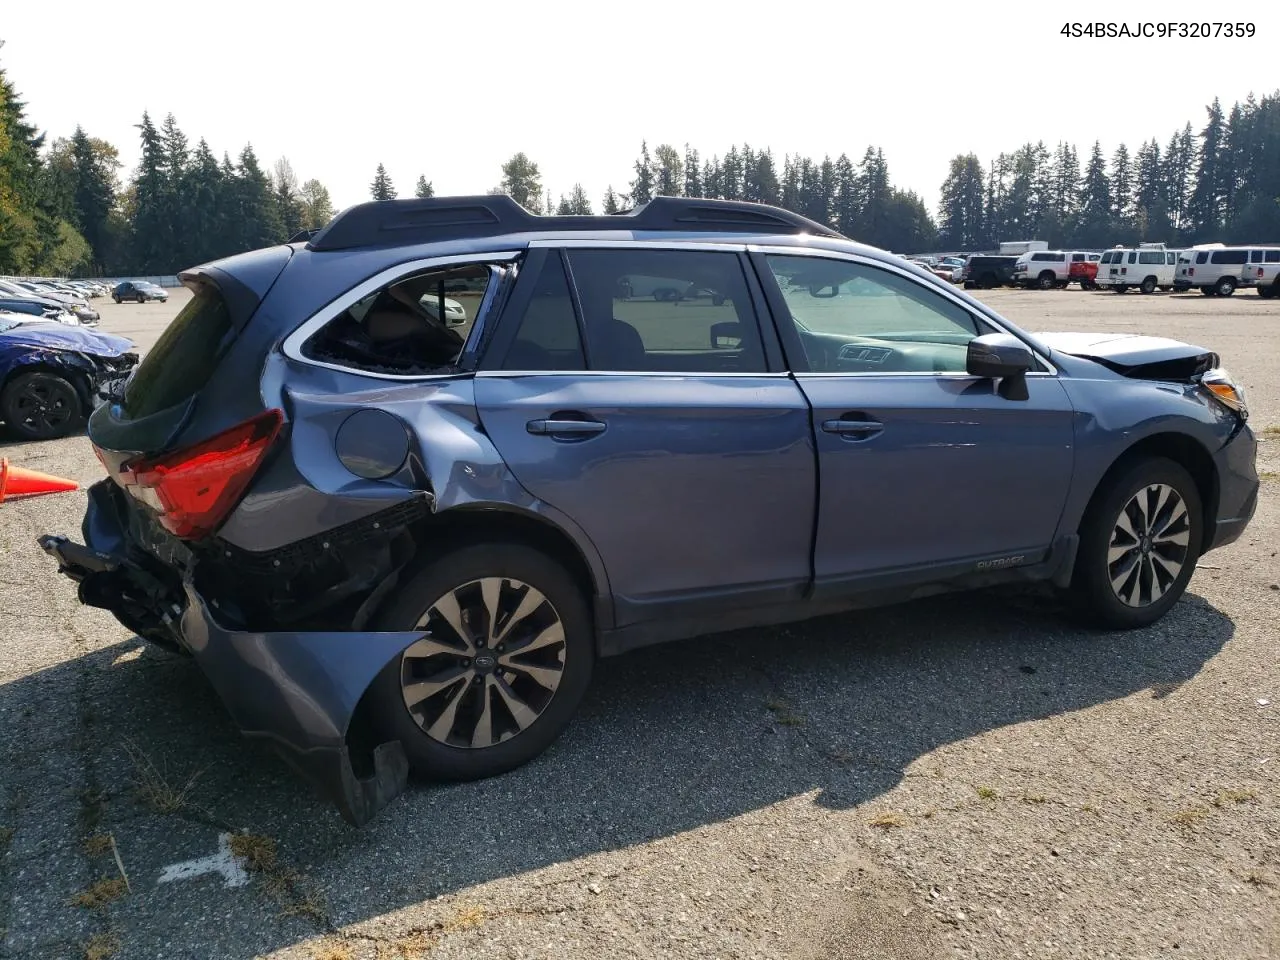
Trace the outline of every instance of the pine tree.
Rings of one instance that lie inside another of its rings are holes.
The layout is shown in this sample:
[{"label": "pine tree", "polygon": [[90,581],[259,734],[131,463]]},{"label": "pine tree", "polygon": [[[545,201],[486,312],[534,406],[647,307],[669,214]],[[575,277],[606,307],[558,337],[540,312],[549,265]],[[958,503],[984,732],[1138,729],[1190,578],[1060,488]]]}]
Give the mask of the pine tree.
[{"label": "pine tree", "polygon": [[[835,162],[835,172],[836,188],[833,209],[834,222],[838,231],[846,236],[853,237],[857,228],[857,222],[861,207],[861,198],[853,165],[846,153],[841,155]],[[789,157],[785,164],[789,170]],[[784,172],[784,182],[788,173]]]},{"label": "pine tree", "polygon": [[433,185],[431,181],[427,181],[424,175],[420,175],[417,181],[415,189],[415,197],[421,199],[431,198],[435,196]]},{"label": "pine tree", "polygon": [[1170,228],[1166,187],[1164,179],[1164,167],[1158,142],[1153,138],[1138,149],[1135,159],[1135,224],[1142,239],[1150,241],[1165,240]]},{"label": "pine tree", "polygon": [[326,225],[333,217],[335,212],[331,200],[329,192],[319,181],[313,178],[303,183],[300,192],[303,211],[304,229],[317,229]]},{"label": "pine tree", "polygon": [[45,206],[39,193],[40,167],[39,153],[45,139],[25,119],[24,105],[4,72],[0,68],[0,272],[28,273],[36,266],[45,250],[58,244],[56,221]]},{"label": "pine tree", "polygon": [[104,141],[90,138],[81,127],[77,126],[70,142],[71,157],[75,170],[74,208],[76,213],[75,222],[90,247],[93,263],[97,271],[103,270],[109,253],[109,227],[118,187],[117,171],[121,168],[116,149]]},{"label": "pine tree", "polygon": [[641,157],[635,162],[634,169],[637,177],[631,182],[630,198],[632,207],[638,207],[652,199],[654,188],[654,175],[653,164],[647,146],[647,142],[642,141]]},{"label": "pine tree", "polygon": [[658,196],[682,196],[684,183],[684,165],[680,153],[670,144],[662,144],[655,148],[653,158],[654,180],[654,194]]},{"label": "pine tree", "polygon": [[567,210],[568,215],[579,215],[588,216],[593,214],[591,204],[581,183],[575,183],[568,199]]},{"label": "pine tree", "polygon": [[1095,140],[1085,172],[1082,190],[1082,197],[1075,235],[1075,243],[1085,247],[1103,247],[1109,243],[1112,219],[1111,187],[1106,172],[1106,163],[1100,143]]},{"label": "pine tree", "polygon": [[723,199],[738,200],[742,198],[743,174],[741,158],[736,146],[731,146],[725,155],[721,164],[720,195]]},{"label": "pine tree", "polygon": [[190,258],[193,263],[205,262],[238,251],[241,247],[227,244],[225,240],[229,231],[229,225],[221,221],[228,201],[224,194],[230,188],[223,178],[223,172],[203,137],[198,143],[189,164],[184,195],[188,210],[186,221],[191,231]]},{"label": "pine tree", "polygon": [[1171,227],[1180,233],[1187,228],[1188,207],[1194,180],[1195,146],[1191,124],[1187,123],[1183,129],[1172,136],[1165,151],[1163,176],[1167,197]]},{"label": "pine tree", "polygon": [[141,158],[133,181],[134,199],[132,225],[133,247],[131,259],[137,272],[149,274],[170,273],[180,268],[173,255],[175,245],[169,201],[170,196],[165,145],[159,132],[145,111],[137,128],[140,132],[141,146]]},{"label": "pine tree", "polygon": [[497,191],[511,196],[519,204],[532,213],[541,213],[543,208],[542,199],[543,189],[540,172],[537,165],[523,152],[518,152],[502,165],[502,179]]},{"label": "pine tree", "polygon": [[1133,166],[1127,146],[1122,143],[1117,148],[1112,158],[1111,181],[1112,213],[1117,229],[1127,234],[1124,238],[1116,238],[1127,240],[1132,230],[1133,193]]},{"label": "pine tree", "polygon": [[603,214],[612,216],[618,214],[622,208],[620,200],[612,185],[609,185],[603,199],[602,208]]},{"label": "pine tree", "polygon": [[[771,150],[766,149],[754,153],[747,176],[748,190],[751,199],[756,202],[778,206],[781,198],[780,183]],[[745,149],[749,152],[749,147]]]},{"label": "pine tree", "polygon": [[1189,204],[1189,215],[1196,240],[1206,240],[1216,236],[1224,227],[1222,152],[1224,145],[1224,120],[1220,101],[1216,98],[1207,109],[1208,117],[1206,125],[1200,134],[1199,164],[1195,184]]},{"label": "pine tree", "polygon": [[371,198],[376,201],[394,200],[397,196],[397,192],[383,164],[379,163],[376,170],[375,177],[370,186]]},{"label": "pine tree", "polygon": [[701,166],[697,149],[691,149],[686,143],[684,164],[685,180],[683,187],[683,194],[688,197],[700,198],[704,195],[701,176]]},{"label": "pine tree", "polygon": [[285,238],[292,237],[304,228],[304,213],[297,178],[288,159],[282,157],[275,164],[271,178],[279,216]]},{"label": "pine tree", "polygon": [[262,170],[251,145],[246,145],[241,152],[237,166],[236,192],[239,205],[241,249],[254,249],[282,242],[286,239],[277,204],[269,177]]},{"label": "pine tree", "polygon": [[940,242],[945,248],[957,250],[980,250],[985,243],[984,172],[976,154],[955,156],[950,162],[948,175],[942,186],[939,213]]},{"label": "pine tree", "polygon": [[555,215],[560,216],[567,216],[571,215],[571,210],[568,198],[564,194],[560,194],[560,199],[555,211]]},{"label": "pine tree", "polygon": [[702,174],[703,196],[710,199],[720,199],[724,198],[722,169],[718,156],[713,155],[711,159],[705,161]]}]

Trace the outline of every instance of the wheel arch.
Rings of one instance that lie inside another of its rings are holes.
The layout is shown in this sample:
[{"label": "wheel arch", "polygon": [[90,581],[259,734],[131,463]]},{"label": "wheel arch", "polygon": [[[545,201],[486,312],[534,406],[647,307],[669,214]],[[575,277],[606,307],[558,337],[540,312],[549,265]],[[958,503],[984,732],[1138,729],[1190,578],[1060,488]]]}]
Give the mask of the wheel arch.
[{"label": "wheel arch", "polygon": [[1077,523],[1077,531],[1083,528],[1092,512],[1114,478],[1133,463],[1146,458],[1168,458],[1188,471],[1196,484],[1201,501],[1202,523],[1207,527],[1216,514],[1219,492],[1219,479],[1212,455],[1200,441],[1188,434],[1174,431],[1164,431],[1144,437],[1128,447],[1116,457],[1097,482]]},{"label": "wheel arch", "polygon": [[92,380],[90,371],[65,362],[59,362],[57,354],[46,355],[38,351],[17,359],[0,378],[0,396],[17,377],[30,373],[46,373],[68,381],[76,391],[82,405],[82,415],[86,417],[92,408]]}]

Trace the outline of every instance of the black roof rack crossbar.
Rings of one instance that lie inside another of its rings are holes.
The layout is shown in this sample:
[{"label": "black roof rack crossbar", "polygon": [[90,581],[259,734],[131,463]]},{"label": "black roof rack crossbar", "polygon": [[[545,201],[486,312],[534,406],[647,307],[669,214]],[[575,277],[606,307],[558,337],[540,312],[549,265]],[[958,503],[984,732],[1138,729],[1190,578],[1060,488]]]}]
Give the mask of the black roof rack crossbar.
[{"label": "black roof rack crossbar", "polygon": [[365,202],[347,209],[307,240],[309,249],[323,251],[493,236],[509,233],[571,231],[726,231],[768,233],[807,233],[827,237],[842,237],[835,230],[782,208],[747,202],[659,196],[626,214],[595,216],[538,216],[527,211],[506,194]]}]

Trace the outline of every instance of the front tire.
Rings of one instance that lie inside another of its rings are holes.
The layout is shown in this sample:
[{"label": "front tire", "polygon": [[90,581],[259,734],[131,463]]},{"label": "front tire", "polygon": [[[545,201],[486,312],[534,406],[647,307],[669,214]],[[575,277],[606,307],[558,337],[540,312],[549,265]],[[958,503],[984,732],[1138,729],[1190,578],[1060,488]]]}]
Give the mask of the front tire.
[{"label": "front tire", "polygon": [[1152,294],[1156,289],[1157,284],[1155,278],[1147,277],[1140,286],[1141,293],[1148,295]]},{"label": "front tire", "polygon": [[457,549],[428,563],[407,579],[373,626],[379,630],[427,629],[427,635],[389,663],[371,685],[368,697],[371,718],[383,737],[399,740],[415,773],[433,780],[473,780],[497,775],[523,765],[544,751],[567,726],[588,688],[594,660],[594,632],[585,593],[565,567],[538,550],[517,543],[489,542]]},{"label": "front tire", "polygon": [[1236,286],[1235,280],[1230,277],[1222,277],[1216,284],[1214,288],[1218,296],[1229,297],[1235,292]]},{"label": "front tire", "polygon": [[1079,549],[1071,589],[1079,613],[1093,625],[1111,629],[1128,629],[1146,626],[1161,618],[1180,598],[1193,575],[1203,540],[1204,522],[1199,491],[1186,468],[1167,458],[1147,458],[1131,463],[1099,489],[1081,525]]},{"label": "front tire", "polygon": [[113,300],[118,306],[122,301],[120,295],[113,295]]},{"label": "front tire", "polygon": [[74,384],[55,374],[39,371],[18,375],[10,380],[0,397],[0,414],[11,432],[25,440],[51,440],[66,436],[81,426],[85,418],[84,405]]}]

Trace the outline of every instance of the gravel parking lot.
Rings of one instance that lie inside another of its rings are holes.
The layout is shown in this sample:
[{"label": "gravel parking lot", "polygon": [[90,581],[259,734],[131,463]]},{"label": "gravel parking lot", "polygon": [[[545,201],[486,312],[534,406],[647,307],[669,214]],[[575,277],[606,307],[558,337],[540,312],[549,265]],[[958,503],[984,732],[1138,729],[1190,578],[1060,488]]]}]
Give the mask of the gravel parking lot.
[{"label": "gravel parking lot", "polygon": [[[1186,597],[1157,627],[1124,634],[1082,632],[1038,595],[974,594],[653,648],[602,663],[582,714],[562,739],[534,763],[499,779],[455,786],[416,786],[365,829],[353,830],[267,749],[243,742],[192,662],[144,648],[105,612],[83,607],[34,541],[41,532],[78,533],[84,492],[5,502],[0,517],[0,958],[389,958],[903,958],[1260,958],[1280,955],[1280,300],[1089,292],[983,291],[993,306],[1029,330],[1116,330],[1168,336],[1215,348],[1248,390],[1266,481],[1256,518],[1241,542],[1205,557]],[[85,438],[34,445],[0,442],[0,453],[21,465],[93,483],[102,472]],[[130,336],[145,350],[187,298],[180,290],[165,304],[102,304],[102,329]]]}]

